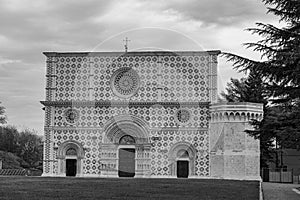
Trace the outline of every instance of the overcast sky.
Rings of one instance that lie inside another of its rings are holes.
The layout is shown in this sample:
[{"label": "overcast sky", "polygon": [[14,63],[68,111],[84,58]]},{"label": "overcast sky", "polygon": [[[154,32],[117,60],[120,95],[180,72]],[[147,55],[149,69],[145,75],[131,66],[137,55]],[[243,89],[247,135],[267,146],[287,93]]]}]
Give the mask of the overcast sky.
[{"label": "overcast sky", "polygon": [[[243,30],[255,26],[255,22],[276,23],[277,19],[271,15],[266,15],[266,6],[259,0],[168,0],[164,1],[152,0],[124,0],[120,1],[108,0],[17,0],[0,0],[0,100],[5,107],[9,124],[36,130],[43,135],[44,115],[40,101],[45,99],[45,58],[42,54],[43,51],[124,51],[122,40],[126,37],[130,38],[129,51],[145,49],[180,50],[218,50],[236,53],[249,57],[259,59],[258,55],[243,47],[241,43],[255,41],[260,39]],[[224,59],[219,58],[219,85],[222,89],[230,77],[238,78],[242,76],[232,70],[231,63],[226,63]]]}]

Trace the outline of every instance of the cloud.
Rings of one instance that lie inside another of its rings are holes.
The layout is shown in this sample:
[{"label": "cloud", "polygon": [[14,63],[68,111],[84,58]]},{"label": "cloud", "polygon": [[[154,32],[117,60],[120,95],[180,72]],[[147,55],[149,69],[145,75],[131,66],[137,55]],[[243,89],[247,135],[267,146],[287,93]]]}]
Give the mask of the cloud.
[{"label": "cloud", "polygon": [[[148,0],[126,0],[122,1],[110,0],[87,0],[83,1],[65,0],[54,1],[48,0],[0,0],[0,100],[7,109],[6,110],[10,123],[17,125],[23,125],[37,129],[41,134],[43,129],[43,112],[39,101],[44,99],[45,87],[45,58],[42,51],[91,51],[96,47],[95,51],[109,50],[114,51],[123,51],[123,39],[128,36],[131,41],[129,45],[129,50],[144,48],[152,48],[174,50],[204,50],[218,49],[250,55],[240,44],[252,38],[242,30],[253,25],[257,20],[262,21],[269,19],[265,14],[266,10],[260,0],[189,0],[185,1],[179,0],[158,1]],[[220,75],[221,79],[227,80],[233,74],[229,63],[221,60],[220,67],[222,67]]]},{"label": "cloud", "polygon": [[21,61],[19,60],[15,60],[7,59],[0,57],[0,67],[5,64],[17,63]]},{"label": "cloud", "polygon": [[18,1],[14,0],[3,0],[0,4],[0,24],[1,28],[0,37],[0,46],[5,45],[6,48],[0,48],[0,54],[10,58],[13,54],[15,58],[18,57],[25,62],[40,62],[41,60],[37,58],[42,50],[64,50],[62,49],[74,50],[73,47],[84,49],[94,43],[95,37],[99,37],[99,33],[104,29],[104,24],[95,24],[92,19],[100,15],[104,15],[106,11],[112,5],[113,1],[96,0],[80,1],[75,1],[65,0],[53,3],[53,1],[47,0]]},{"label": "cloud", "polygon": [[179,13],[188,18],[200,21],[205,25],[214,25],[221,26],[236,25],[241,23],[244,21],[260,19],[266,17],[266,9],[261,1],[262,0],[228,0],[224,1],[220,0],[190,0],[188,4],[186,1],[174,0],[170,1],[165,1],[162,7],[164,10],[168,10]]}]

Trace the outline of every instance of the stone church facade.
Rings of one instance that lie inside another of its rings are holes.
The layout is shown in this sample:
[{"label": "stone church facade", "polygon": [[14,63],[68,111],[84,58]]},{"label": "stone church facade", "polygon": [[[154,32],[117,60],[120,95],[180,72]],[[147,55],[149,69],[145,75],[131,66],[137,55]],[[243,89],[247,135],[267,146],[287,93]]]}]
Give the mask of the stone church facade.
[{"label": "stone church facade", "polygon": [[262,105],[250,103],[240,103],[234,104],[217,102],[217,57],[220,51],[198,51],[194,52],[96,52],[89,53],[71,52],[64,53],[52,52],[44,52],[47,58],[46,65],[46,100],[41,102],[45,107],[44,147],[43,176],[116,177],[167,177],[259,179],[259,162],[260,158],[259,141],[252,138],[245,134],[244,129],[251,129],[248,122],[252,119],[262,119]]}]

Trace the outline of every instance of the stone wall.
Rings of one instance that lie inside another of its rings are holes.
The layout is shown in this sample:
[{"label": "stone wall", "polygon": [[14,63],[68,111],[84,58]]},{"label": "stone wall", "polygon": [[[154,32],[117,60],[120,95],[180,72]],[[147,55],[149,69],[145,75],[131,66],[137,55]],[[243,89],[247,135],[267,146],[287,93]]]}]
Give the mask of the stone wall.
[{"label": "stone wall", "polygon": [[260,154],[259,141],[248,135],[244,130],[251,130],[252,128],[249,122],[252,119],[262,120],[263,109],[261,104],[247,103],[228,103],[226,104],[215,104],[211,106],[211,119],[209,131],[210,139],[210,156],[211,176],[216,178],[243,179],[260,179],[259,169],[260,167]]},{"label": "stone wall", "polygon": [[[59,154],[63,144],[73,144],[85,154],[77,161],[81,163],[79,172],[81,176],[97,176],[105,174],[112,175],[117,170],[118,154],[118,143],[109,141],[106,137],[108,133],[105,127],[113,120],[121,116],[135,117],[145,122],[148,129],[147,142],[135,145],[136,151],[136,169],[145,168],[150,169],[149,175],[167,177],[174,174],[176,159],[168,156],[177,152],[170,152],[176,145],[181,148],[193,149],[193,154],[190,155],[190,175],[197,177],[209,177],[209,153],[208,128],[210,115],[209,110],[209,104],[217,101],[217,56],[220,51],[204,51],[202,52],[130,52],[126,53],[122,52],[64,53],[49,52],[43,54],[47,55],[46,87],[46,100],[41,103],[45,106],[44,176],[50,176],[65,175],[65,152]],[[126,126],[134,127],[134,125],[126,122]],[[117,138],[121,136],[117,130],[115,133]]]}]

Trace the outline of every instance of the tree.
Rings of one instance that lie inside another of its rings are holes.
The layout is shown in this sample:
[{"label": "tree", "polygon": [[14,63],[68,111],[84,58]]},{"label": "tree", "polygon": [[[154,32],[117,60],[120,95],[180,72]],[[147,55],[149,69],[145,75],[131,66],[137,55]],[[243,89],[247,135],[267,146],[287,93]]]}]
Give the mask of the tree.
[{"label": "tree", "polygon": [[260,122],[252,121],[257,130],[248,133],[260,139],[262,144],[267,146],[275,138],[281,148],[300,147],[300,136],[299,132],[300,128],[299,118],[300,110],[300,25],[300,0],[261,0],[269,7],[267,12],[279,17],[281,23],[283,23],[285,27],[279,28],[271,24],[257,23],[257,27],[247,30],[264,38],[256,43],[245,43],[246,47],[261,53],[262,61],[257,61],[229,53],[222,54],[229,60],[233,62],[234,68],[240,71],[253,71],[260,75],[264,81],[269,92],[270,100],[272,107],[265,109],[264,120]]},{"label": "tree", "polygon": [[19,133],[18,132],[16,128],[11,126],[5,126],[7,127],[2,127],[0,133],[0,150],[7,152],[16,153],[16,149],[18,148],[17,138]]},{"label": "tree", "polygon": [[239,81],[239,79],[235,79],[231,78],[229,83],[227,83],[226,88],[226,94],[223,90],[223,92],[221,92],[221,97],[225,99],[226,101],[231,102],[244,102],[246,98],[246,93],[245,78],[241,78]]},{"label": "tree", "polygon": [[35,134],[35,132],[28,129],[27,129],[20,132],[17,141],[18,139],[18,148],[16,154],[29,164],[30,167],[36,167],[37,163],[38,162],[42,160],[42,150],[40,147],[42,144],[42,138]]},{"label": "tree", "polygon": [[21,163],[21,166],[26,168],[28,167],[33,168],[40,167],[42,159],[43,153],[42,142],[42,138],[35,133],[37,132],[27,129],[20,132],[14,127],[10,126],[6,126],[1,129],[0,134],[0,151],[8,152],[12,153],[21,158],[24,162]]},{"label": "tree", "polygon": [[300,21],[300,1],[296,0],[261,0],[267,5],[273,6],[272,8],[268,8],[268,12],[276,15],[280,17],[280,21],[286,24],[286,27],[278,28],[270,24],[257,23],[257,28],[252,28],[246,29],[255,34],[257,34],[265,38],[255,43],[247,43],[245,44],[247,48],[253,48],[253,50],[261,53],[262,58],[267,59],[264,61],[256,61],[236,55],[228,53],[224,53],[228,60],[234,62],[235,68],[241,71],[253,70],[262,75],[269,83],[269,87],[276,102],[286,102],[296,100],[300,98]]},{"label": "tree", "polygon": [[3,106],[1,106],[1,101],[0,104],[0,124],[5,124],[6,122],[6,118],[4,114],[5,114],[5,107]]},{"label": "tree", "polygon": [[256,72],[252,70],[251,70],[247,78],[235,79],[231,78],[231,82],[227,83],[226,92],[222,92],[221,95],[224,98],[229,102],[245,102],[262,103],[266,105],[268,101],[267,101],[269,94],[268,90],[260,75]]}]

